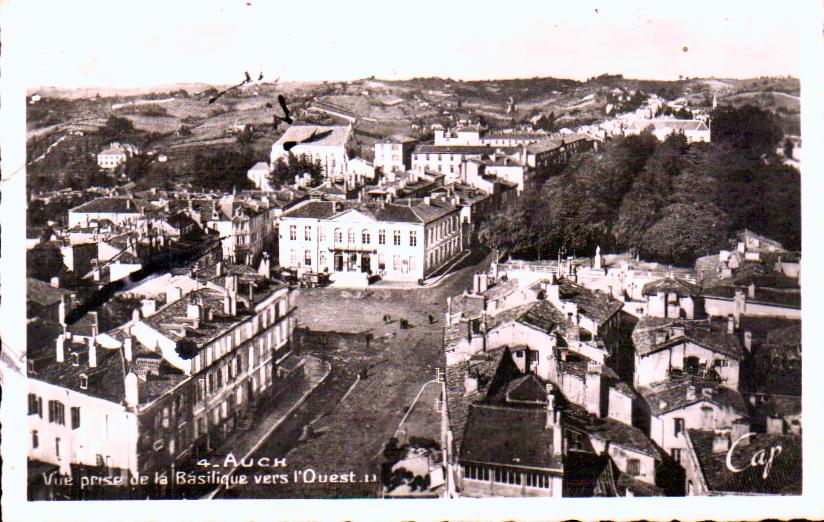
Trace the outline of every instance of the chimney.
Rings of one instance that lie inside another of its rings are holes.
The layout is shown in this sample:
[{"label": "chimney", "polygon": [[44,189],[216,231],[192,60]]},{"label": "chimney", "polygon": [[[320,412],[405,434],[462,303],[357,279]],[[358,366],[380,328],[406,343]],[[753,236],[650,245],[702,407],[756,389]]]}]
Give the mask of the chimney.
[{"label": "chimney", "polygon": [[488,287],[488,275],[485,273],[481,274],[480,274],[479,278],[480,292],[482,293],[486,291]]},{"label": "chimney", "polygon": [[768,434],[784,434],[784,422],[782,417],[773,415],[769,415],[766,420],[766,430]]},{"label": "chimney", "polygon": [[270,277],[270,267],[269,254],[264,251],[258,270],[258,274],[262,277],[266,278]]},{"label": "chimney", "polygon": [[145,299],[141,300],[141,312],[143,317],[148,317],[156,313],[156,303],[154,299],[148,298],[150,299]]},{"label": "chimney", "polygon": [[465,391],[464,395],[469,396],[477,392],[478,388],[478,378],[474,376],[467,375],[465,378]]},{"label": "chimney", "polygon": [[89,367],[93,368],[97,367],[97,359],[96,344],[94,338],[87,338],[88,348],[88,361]]},{"label": "chimney", "polygon": [[480,274],[474,274],[473,277],[473,294],[478,295],[480,292]]},{"label": "chimney", "polygon": [[66,295],[61,295],[60,301],[58,305],[58,323],[63,326],[65,326],[66,308],[67,307],[66,300]]},{"label": "chimney", "polygon": [[748,291],[747,292],[748,298],[753,299],[755,298],[756,287],[754,283],[752,281],[748,287]]},{"label": "chimney", "polygon": [[125,378],[125,399],[127,406],[134,407],[138,405],[138,378],[136,374],[130,371]]},{"label": "chimney", "polygon": [[730,431],[715,431],[713,438],[712,453],[724,453],[729,451],[730,447]]},{"label": "chimney", "polygon": [[90,311],[88,313],[92,321],[91,330],[91,336],[94,341],[99,333],[99,328],[98,311]]},{"label": "chimney", "polygon": [[727,324],[727,333],[730,334],[734,334],[736,325],[736,321],[734,316],[729,314]]},{"label": "chimney", "polygon": [[550,383],[545,383],[546,409],[546,427],[549,428],[553,427],[555,424],[555,399],[553,393],[553,385]]},{"label": "chimney", "polygon": [[123,341],[124,358],[128,361],[132,361],[133,357],[133,340],[130,334]]},{"label": "chimney", "polygon": [[178,287],[172,286],[167,288],[166,293],[166,303],[168,304],[176,301],[182,298],[182,289]]},{"label": "chimney", "polygon": [[65,342],[65,337],[62,333],[56,340],[56,361],[60,363],[65,362],[65,350],[64,346]]},{"label": "chimney", "polygon": [[746,446],[749,442],[749,437],[745,437],[750,431],[750,425],[743,419],[737,419],[732,423],[731,439],[731,443],[734,443],[738,446]]},{"label": "chimney", "polygon": [[55,276],[50,279],[50,283],[51,287],[55,288],[59,288],[60,284],[59,277]]},{"label": "chimney", "polygon": [[222,261],[218,261],[215,266],[216,268],[216,276],[218,276],[218,277],[223,275],[223,265]]},{"label": "chimney", "polygon": [[740,324],[740,318],[741,314],[746,312],[747,299],[743,291],[739,289],[735,290],[734,304],[734,308],[733,313],[736,325]]},{"label": "chimney", "polygon": [[187,318],[196,322],[200,322],[203,318],[203,311],[201,305],[197,301],[191,300],[187,303],[186,316]]},{"label": "chimney", "polygon": [[744,334],[744,346],[747,351],[747,352],[751,353],[752,351],[752,332],[750,331],[745,331]]},{"label": "chimney", "polygon": [[431,204],[431,200],[430,196],[425,196],[423,199],[423,201],[424,205],[428,206]]},{"label": "chimney", "polygon": [[687,386],[686,395],[686,399],[689,400],[695,400],[696,398],[696,388],[694,384],[690,384]]},{"label": "chimney", "polygon": [[135,322],[139,321],[141,318],[141,314],[140,309],[136,308],[132,310],[132,321]]}]

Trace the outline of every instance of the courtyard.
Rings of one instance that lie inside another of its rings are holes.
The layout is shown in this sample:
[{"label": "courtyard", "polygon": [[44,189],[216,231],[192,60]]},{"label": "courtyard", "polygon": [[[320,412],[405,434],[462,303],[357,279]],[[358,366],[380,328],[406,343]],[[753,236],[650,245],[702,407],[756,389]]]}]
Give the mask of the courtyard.
[{"label": "courtyard", "polygon": [[[372,334],[370,343],[326,343],[305,347],[303,351],[332,363],[331,374],[304,403],[261,446],[253,457],[286,458],[287,466],[278,470],[245,468],[244,474],[289,473],[290,482],[286,484],[251,484],[240,489],[221,492],[221,498],[374,498],[380,494],[380,469],[383,447],[395,433],[402,419],[425,383],[435,378],[437,368],[442,366],[442,331],[447,297],[458,294],[470,286],[473,273],[488,268],[491,258],[477,255],[434,288],[346,290],[329,288],[301,289],[298,300],[298,323],[314,331]],[[304,482],[292,480],[294,472],[311,469],[319,473],[354,474],[355,482]],[[363,481],[363,477],[378,477],[375,481]],[[401,320],[405,320],[409,327],[401,328]],[[439,426],[432,426],[432,431],[436,434]]]}]

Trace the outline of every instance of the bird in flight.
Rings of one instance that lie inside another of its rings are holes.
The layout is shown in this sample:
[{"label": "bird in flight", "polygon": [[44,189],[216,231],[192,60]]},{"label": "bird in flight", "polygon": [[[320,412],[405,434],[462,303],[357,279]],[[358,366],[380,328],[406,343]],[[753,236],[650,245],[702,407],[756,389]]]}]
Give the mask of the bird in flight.
[{"label": "bird in flight", "polygon": [[[278,101],[280,106],[284,113],[284,117],[280,117],[280,116],[273,112],[273,129],[277,129],[280,123],[283,122],[291,125],[294,122],[290,115],[290,111],[288,108],[285,97],[281,94],[282,95],[278,95]],[[274,107],[271,103],[267,102],[265,106],[270,109],[274,109]]]},{"label": "bird in flight", "polygon": [[209,99],[208,104],[212,104],[213,103],[222,96],[230,91],[238,88],[248,83],[252,82],[252,79],[247,70],[244,74],[245,74],[245,79],[240,83],[230,87],[220,92],[213,96]]}]

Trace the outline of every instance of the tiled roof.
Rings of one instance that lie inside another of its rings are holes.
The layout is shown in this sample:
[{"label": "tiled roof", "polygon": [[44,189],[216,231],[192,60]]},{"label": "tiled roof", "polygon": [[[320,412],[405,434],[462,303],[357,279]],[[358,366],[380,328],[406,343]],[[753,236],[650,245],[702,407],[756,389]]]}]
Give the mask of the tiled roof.
[{"label": "tiled roof", "polygon": [[[748,437],[746,445],[737,445],[732,453],[731,460],[732,467],[742,471],[736,472],[729,469],[727,463],[728,451],[712,453],[714,431],[688,430],[687,434],[700,466],[700,470],[710,492],[732,494],[801,495],[802,489],[802,458],[801,437],[796,435],[783,435],[759,433]],[[757,451],[764,450],[769,458],[773,447],[781,446],[780,453],[776,453],[766,477],[764,466],[750,466],[753,456]]]},{"label": "tiled roof", "polygon": [[[783,307],[801,309],[801,293],[797,290],[792,290],[755,287],[755,297],[747,297],[747,302]],[[724,284],[711,287],[704,290],[705,297],[714,298],[735,299],[736,287],[728,284]],[[738,288],[747,296],[748,288]]]},{"label": "tiled roof", "polygon": [[446,145],[420,144],[414,149],[413,154],[449,154],[472,155],[492,154],[496,149],[493,147],[485,145]]},{"label": "tiled roof", "polygon": [[284,143],[291,141],[299,143],[313,136],[324,136],[319,139],[315,138],[304,146],[310,146],[315,147],[319,146],[340,147],[344,146],[352,130],[351,126],[331,126],[309,125],[292,125],[286,131],[277,141],[273,147],[282,147]]},{"label": "tiled roof", "polygon": [[564,278],[558,281],[559,287],[559,295],[562,300],[570,300],[576,303],[579,311],[584,315],[594,320],[599,326],[603,324],[624,307],[622,302],[605,293],[597,292]]},{"label": "tiled roof", "polygon": [[[643,317],[636,325],[632,333],[632,338],[636,353],[643,356],[686,342],[691,342],[714,352],[726,355],[737,360],[741,359],[743,355],[737,336],[727,332],[725,324],[719,322],[707,321],[671,319],[654,317]],[[659,343],[657,333],[662,331],[665,335],[664,340]]]},{"label": "tiled roof", "polygon": [[[117,403],[121,403],[125,398],[125,362],[121,349],[110,349],[99,346],[96,347],[97,366],[93,368],[89,366],[88,353],[88,348],[86,344],[73,343],[67,340],[64,346],[65,362],[59,364],[54,358],[50,358],[46,364],[37,365],[35,372],[29,372],[29,377],[91,396],[103,399]],[[80,387],[80,374],[87,376],[88,384],[85,390]],[[71,353],[80,353],[79,366],[73,366]],[[51,349],[53,353],[56,338],[51,341]]]},{"label": "tiled roof", "polygon": [[563,464],[560,456],[553,455],[553,430],[546,427],[546,409],[525,409],[475,404],[470,407],[459,458],[462,461],[553,470],[563,470]]},{"label": "tiled roof", "polygon": [[660,292],[664,292],[674,294],[680,297],[693,297],[698,295],[700,291],[700,286],[679,278],[669,276],[664,278],[652,281],[644,285],[642,292],[643,295],[654,295]]},{"label": "tiled roof", "polygon": [[550,140],[546,140],[535,143],[527,145],[527,152],[533,154],[537,154],[558,149],[561,145],[560,141]]},{"label": "tiled roof", "polygon": [[703,121],[695,120],[671,119],[664,120],[646,120],[637,122],[633,125],[637,128],[644,129],[651,125],[656,130],[661,129],[665,129],[689,131],[706,131],[709,129]]},{"label": "tiled roof", "polygon": [[283,217],[303,218],[322,219],[327,219],[336,214],[336,206],[335,202],[321,201],[309,201],[304,204],[295,207],[283,214]]},{"label": "tiled roof", "polygon": [[27,277],[27,299],[41,306],[50,306],[60,302],[63,296],[68,296],[73,293],[67,289],[53,287],[49,284],[34,278]]},{"label": "tiled roof", "polygon": [[139,202],[131,198],[117,198],[101,197],[89,201],[70,210],[70,212],[85,213],[132,213],[136,214],[140,213]]},{"label": "tiled roof", "polygon": [[[706,380],[684,378],[665,381],[646,387],[639,387],[637,391],[644,399],[648,405],[653,416],[657,416],[672,411],[678,410],[690,405],[705,401],[731,408],[742,415],[747,415],[748,411],[741,396],[738,391],[723,387]],[[688,397],[688,390],[690,386],[694,386],[695,392],[693,397]],[[709,392],[704,392],[705,388]]]}]

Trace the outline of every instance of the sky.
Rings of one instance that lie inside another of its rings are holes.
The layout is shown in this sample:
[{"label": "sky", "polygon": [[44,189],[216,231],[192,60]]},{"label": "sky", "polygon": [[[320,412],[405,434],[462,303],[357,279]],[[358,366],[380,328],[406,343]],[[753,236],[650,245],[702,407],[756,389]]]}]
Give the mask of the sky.
[{"label": "sky", "polygon": [[390,79],[430,76],[473,79],[549,76],[580,79],[607,73],[633,78],[676,79],[680,77],[750,77],[766,75],[800,75],[800,12],[770,2],[702,0],[688,2],[630,1],[497,1],[332,2],[303,0],[288,3],[257,0],[194,1],[150,0],[120,2],[24,0],[16,3],[25,17],[26,30],[21,32],[26,56],[26,86],[88,87],[92,86],[133,87],[189,82],[224,84],[239,82],[246,70],[283,81],[344,80],[373,76]]}]

